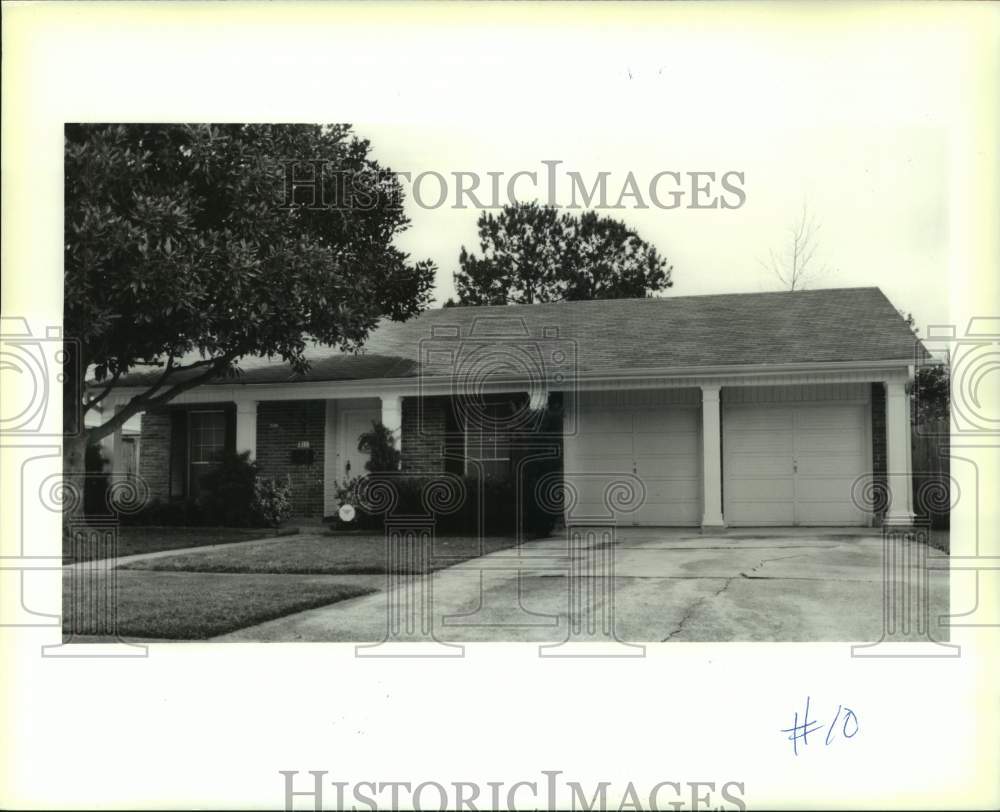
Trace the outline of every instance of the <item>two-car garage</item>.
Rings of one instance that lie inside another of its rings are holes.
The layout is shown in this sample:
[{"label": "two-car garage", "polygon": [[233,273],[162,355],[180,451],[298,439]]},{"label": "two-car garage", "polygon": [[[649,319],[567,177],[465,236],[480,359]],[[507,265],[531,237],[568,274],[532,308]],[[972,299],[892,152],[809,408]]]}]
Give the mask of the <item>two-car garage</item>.
[{"label": "two-car garage", "polygon": [[[723,515],[728,526],[833,525],[865,525],[871,515],[854,503],[855,482],[871,470],[872,453],[869,384],[727,387],[722,390],[721,426]],[[624,525],[698,526],[703,514],[703,457],[701,391],[694,389],[642,390],[577,394],[568,415],[565,442],[565,479],[577,496],[567,515],[567,522],[579,524],[605,517]],[[640,482],[645,498],[636,510],[621,513],[609,512],[606,496],[609,486],[622,478]]]}]

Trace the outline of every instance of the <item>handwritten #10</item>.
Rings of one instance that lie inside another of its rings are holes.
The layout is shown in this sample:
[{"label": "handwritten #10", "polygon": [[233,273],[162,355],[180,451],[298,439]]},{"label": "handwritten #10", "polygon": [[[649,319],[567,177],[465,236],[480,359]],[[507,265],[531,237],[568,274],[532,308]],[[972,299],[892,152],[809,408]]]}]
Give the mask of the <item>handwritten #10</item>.
[{"label": "handwritten #10", "polygon": [[[836,739],[838,731],[846,739],[852,739],[859,732],[859,721],[856,713],[849,708],[838,705],[836,712],[826,731],[824,743],[827,747]],[[805,705],[805,710],[800,723],[799,712],[795,713],[792,727],[784,729],[780,732],[787,734],[788,740],[792,742],[794,755],[798,755],[798,745],[801,740],[804,747],[810,743],[808,736],[824,726],[822,722],[810,719],[809,712],[811,698],[807,697]]]}]

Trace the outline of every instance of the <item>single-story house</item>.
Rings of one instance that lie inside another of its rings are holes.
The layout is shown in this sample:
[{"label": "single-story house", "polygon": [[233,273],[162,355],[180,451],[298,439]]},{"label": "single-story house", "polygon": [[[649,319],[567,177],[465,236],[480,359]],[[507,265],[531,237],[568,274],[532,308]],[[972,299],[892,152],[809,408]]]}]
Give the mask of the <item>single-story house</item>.
[{"label": "single-story house", "polygon": [[[183,499],[196,495],[199,477],[226,448],[250,452],[265,475],[291,476],[296,513],[318,517],[336,512],[336,481],[364,473],[365,457],[357,449],[359,435],[378,420],[396,435],[404,472],[514,476],[517,440],[531,431],[549,439],[574,498],[565,500],[566,523],[588,523],[602,517],[630,525],[725,527],[737,526],[909,524],[912,520],[909,383],[929,355],[879,288],[860,288],[433,309],[402,323],[385,321],[373,332],[360,355],[311,345],[309,371],[298,375],[279,359],[244,359],[241,375],[192,389],[161,410],[142,415],[139,471],[155,500]],[[609,511],[608,490],[617,477],[642,483],[641,505]],[[123,403],[154,374],[125,377],[111,398]],[[558,421],[538,419],[548,410],[558,413]],[[872,490],[882,492],[883,505],[870,498]]]}]

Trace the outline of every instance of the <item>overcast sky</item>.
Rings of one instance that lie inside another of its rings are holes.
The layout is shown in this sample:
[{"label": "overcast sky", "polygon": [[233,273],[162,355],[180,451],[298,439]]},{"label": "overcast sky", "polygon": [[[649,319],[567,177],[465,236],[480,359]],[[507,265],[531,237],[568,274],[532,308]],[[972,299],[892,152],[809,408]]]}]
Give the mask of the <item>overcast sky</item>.
[{"label": "overcast sky", "polygon": [[[500,189],[504,198],[508,179],[518,170],[538,172],[537,189],[527,177],[514,186],[518,199],[546,199],[546,160],[558,160],[557,201],[569,204],[572,185],[564,173],[578,171],[589,186],[606,170],[609,203],[615,203],[631,170],[645,199],[650,180],[661,171],[680,171],[685,197],[677,209],[638,208],[633,197],[624,199],[625,209],[603,212],[626,221],[672,262],[674,285],[667,296],[783,289],[778,279],[761,265],[770,249],[783,250],[805,203],[818,226],[815,266],[829,270],[809,282],[809,287],[880,286],[899,308],[913,312],[921,324],[947,319],[947,259],[946,152],[942,132],[929,129],[876,127],[827,129],[775,129],[736,127],[726,133],[705,133],[696,127],[668,132],[567,122],[565,126],[534,128],[372,125],[357,128],[374,143],[377,156],[397,172],[438,172],[449,180],[448,200],[436,210],[419,206],[411,192],[406,206],[413,226],[398,243],[416,257],[431,257],[439,267],[436,296],[442,301],[454,293],[453,278],[461,245],[478,251],[476,208],[456,209],[455,171],[475,172],[484,176],[478,194],[485,203],[490,198],[488,171],[503,172]],[[745,203],[737,209],[691,209],[690,181],[685,172],[742,172]],[[420,198],[429,206],[437,203],[442,185],[430,174],[419,183]],[[666,175],[657,186],[661,202],[668,203],[674,180]]]},{"label": "overcast sky", "polygon": [[[560,171],[578,171],[590,182],[603,170],[615,197],[630,170],[642,186],[659,171],[744,172],[745,205],[735,210],[628,209],[612,212],[658,248],[674,266],[672,296],[781,289],[781,283],[759,265],[770,249],[780,249],[805,202],[820,225],[817,263],[830,269],[810,287],[880,286],[898,307],[914,314],[920,326],[948,321],[950,154],[956,111],[967,109],[977,84],[964,74],[960,42],[926,26],[889,38],[876,25],[866,30],[835,25],[822,18],[777,29],[764,28],[748,38],[740,20],[714,28],[711,34],[681,26],[611,30],[588,59],[579,56],[587,41],[567,35],[557,44],[519,32],[515,55],[501,43],[479,43],[473,62],[466,47],[451,61],[445,38],[427,37],[441,96],[431,111],[404,106],[382,120],[354,123],[359,134],[371,139],[377,159],[399,172],[501,172],[544,171],[543,160],[561,160]],[[438,209],[419,208],[411,196],[406,205],[413,227],[398,243],[417,258],[431,257],[439,266],[437,301],[454,294],[453,278],[461,245],[477,249],[476,209],[454,209],[454,180],[451,199]],[[406,88],[432,78],[416,63],[402,80],[401,101],[407,98]],[[425,195],[433,203],[438,184],[428,181]],[[441,82],[442,62],[453,76]]]}]

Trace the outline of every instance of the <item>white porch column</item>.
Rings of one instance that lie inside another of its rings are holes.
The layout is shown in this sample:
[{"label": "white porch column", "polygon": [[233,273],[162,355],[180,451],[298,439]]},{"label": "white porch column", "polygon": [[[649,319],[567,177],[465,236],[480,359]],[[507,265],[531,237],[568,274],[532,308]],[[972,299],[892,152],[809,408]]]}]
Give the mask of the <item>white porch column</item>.
[{"label": "white porch column", "polygon": [[886,398],[886,467],[890,504],[885,520],[886,525],[903,526],[912,525],[914,518],[912,507],[912,477],[910,448],[911,434],[910,406],[904,382],[885,382]]},{"label": "white porch column", "polygon": [[237,454],[249,451],[251,460],[256,459],[257,435],[257,412],[258,400],[241,400],[236,402],[236,415],[235,442]]},{"label": "white porch column", "polygon": [[398,395],[384,395],[380,397],[381,403],[381,422],[392,434],[395,439],[395,446],[397,450],[402,451],[402,414],[401,397]]},{"label": "white porch column", "polygon": [[720,385],[703,385],[701,389],[702,395],[702,434],[703,456],[702,466],[704,511],[702,521],[702,529],[720,529],[725,527],[722,504],[721,437],[720,402]]}]

